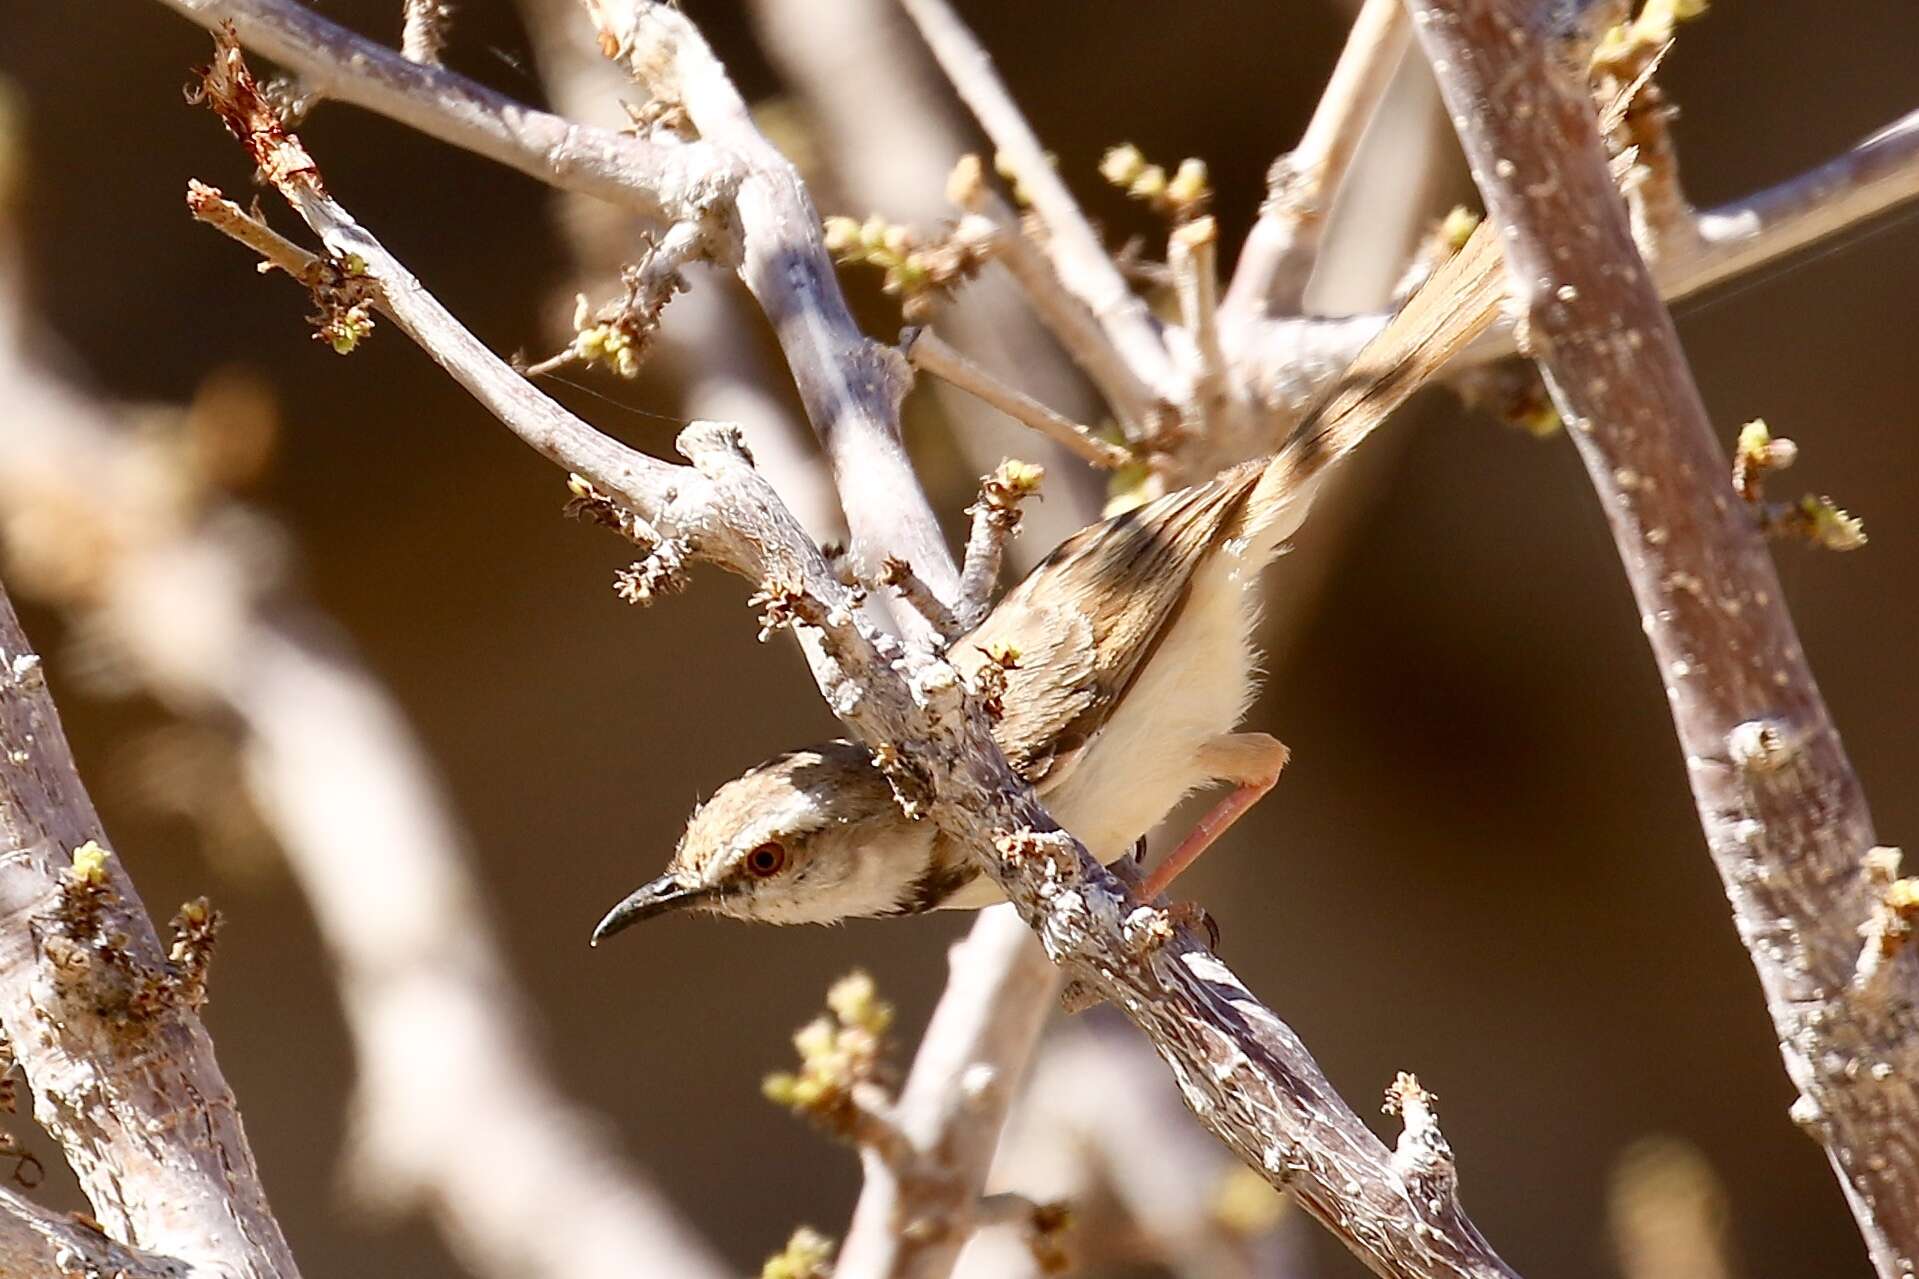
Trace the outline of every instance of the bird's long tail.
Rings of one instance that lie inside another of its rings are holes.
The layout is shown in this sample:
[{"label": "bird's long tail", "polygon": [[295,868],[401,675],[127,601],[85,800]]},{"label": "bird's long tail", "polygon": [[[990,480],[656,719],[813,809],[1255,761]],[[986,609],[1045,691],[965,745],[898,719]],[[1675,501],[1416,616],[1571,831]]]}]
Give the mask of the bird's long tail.
[{"label": "bird's long tail", "polygon": [[1505,294],[1505,266],[1491,223],[1483,221],[1459,251],[1441,265],[1354,359],[1337,384],[1264,467],[1244,508],[1243,527],[1273,545],[1292,536],[1303,522],[1324,476],[1413,394],[1493,324]]}]

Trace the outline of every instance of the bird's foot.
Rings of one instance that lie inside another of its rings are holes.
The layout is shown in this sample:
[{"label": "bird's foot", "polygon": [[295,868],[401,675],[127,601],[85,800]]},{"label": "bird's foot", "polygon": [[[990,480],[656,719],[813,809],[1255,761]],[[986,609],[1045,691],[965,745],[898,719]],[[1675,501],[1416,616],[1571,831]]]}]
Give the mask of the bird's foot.
[{"label": "bird's foot", "polygon": [[1220,942],[1220,931],[1216,921],[1204,907],[1194,901],[1181,901],[1169,904],[1164,909],[1171,923],[1176,927],[1203,929],[1207,938],[1208,950],[1218,950]]}]

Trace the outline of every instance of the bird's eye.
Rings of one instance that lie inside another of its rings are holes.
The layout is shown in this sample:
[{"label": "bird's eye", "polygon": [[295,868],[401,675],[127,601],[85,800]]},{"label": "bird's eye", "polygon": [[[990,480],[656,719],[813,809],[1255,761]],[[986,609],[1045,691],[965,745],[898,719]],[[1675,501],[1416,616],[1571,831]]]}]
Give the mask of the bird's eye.
[{"label": "bird's eye", "polygon": [[756,847],[747,855],[746,865],[750,872],[759,877],[769,877],[779,872],[786,863],[786,851],[782,845],[775,841],[769,841]]}]

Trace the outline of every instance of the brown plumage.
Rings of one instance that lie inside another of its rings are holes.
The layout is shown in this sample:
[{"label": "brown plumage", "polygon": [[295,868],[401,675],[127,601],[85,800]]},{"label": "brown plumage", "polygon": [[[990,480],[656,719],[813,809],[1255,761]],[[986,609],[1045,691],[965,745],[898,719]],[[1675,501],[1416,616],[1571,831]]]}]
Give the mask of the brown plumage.
[{"label": "brown plumage", "polygon": [[[1253,638],[1256,575],[1298,528],[1325,473],[1494,319],[1502,293],[1503,269],[1491,232],[1483,226],[1369,342],[1329,397],[1281,451],[1087,528],[1065,541],[1003,598],[979,627],[953,645],[952,660],[970,679],[997,651],[1018,650],[994,735],[1011,766],[1034,786],[1056,819],[1105,862],[1121,856],[1189,790],[1216,780],[1238,787],[1168,859],[1176,870],[1273,785],[1286,749],[1266,734],[1233,732],[1252,696],[1258,670]],[[691,821],[666,874],[632,895],[603,920],[595,940],[666,909],[688,907],[768,922],[812,922],[990,904],[999,894],[969,851],[903,815],[863,750],[841,741],[782,756],[721,788]]]}]

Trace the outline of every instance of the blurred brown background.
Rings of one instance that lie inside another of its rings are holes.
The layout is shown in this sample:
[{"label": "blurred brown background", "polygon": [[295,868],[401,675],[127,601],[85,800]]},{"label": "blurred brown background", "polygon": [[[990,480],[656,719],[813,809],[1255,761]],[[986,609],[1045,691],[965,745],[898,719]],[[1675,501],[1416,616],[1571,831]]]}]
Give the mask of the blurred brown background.
[{"label": "blurred brown background", "polygon": [[[422,733],[474,838],[501,925],[567,1088],[605,1113],[671,1196],[746,1273],[800,1221],[839,1232],[858,1186],[855,1159],[759,1101],[758,1082],[838,973],[870,965],[914,1032],[938,991],[955,918],[773,932],[702,920],[669,920],[595,954],[583,942],[599,911],[660,866],[696,796],[775,748],[834,730],[788,646],[754,644],[740,583],[708,570],[687,595],[637,614],[606,589],[623,549],[603,534],[558,520],[559,482],[389,327],[349,361],[308,340],[303,299],[183,213],[187,177],[244,190],[241,153],[179,93],[207,38],[152,3],[8,0],[0,14],[0,65],[29,108],[30,236],[41,315],[102,388],[117,396],[178,401],[224,364],[259,369],[285,397],[281,459],[262,501],[296,533],[310,592],[352,635]],[[1612,1275],[1603,1221],[1608,1166],[1634,1138],[1668,1132],[1698,1144],[1728,1186],[1739,1264],[1748,1276],[1867,1275],[1862,1249],[1820,1154],[1786,1119],[1792,1093],[1696,825],[1662,701],[1607,534],[1568,444],[1535,442],[1432,397],[1395,429],[1403,443],[1312,622],[1250,718],[1296,749],[1282,787],[1190,881],[1222,925],[1227,958],[1295,1026],[1362,1110],[1400,1068],[1436,1089],[1476,1219],[1524,1274]],[[1913,298],[1919,295],[1919,223],[1896,223],[1680,307],[1681,333],[1723,433],[1760,414],[1804,450],[1786,486],[1828,492],[1866,519],[1872,544],[1848,557],[1779,549],[1797,620],[1890,843],[1919,824],[1911,637],[1919,631]],[[300,899],[269,865],[202,858],[197,830],[133,803],[125,745],[155,714],[75,688],[55,620],[29,612],[84,771],[150,905],[210,890],[229,915],[208,1016],[283,1220],[309,1273],[445,1275],[454,1268],[430,1233],[379,1226],[335,1177],[350,1065],[329,979]],[[1076,187],[1116,227],[1135,216],[1091,174],[1101,147],[1131,139],[1154,158],[1207,157],[1230,238],[1244,232],[1268,161],[1296,137],[1344,34],[1345,10],[1324,0],[1186,5],[991,1],[962,6]],[[1915,105],[1919,20],[1910,0],[1865,0],[1840,6],[1725,5],[1685,32],[1662,80],[1679,104],[1686,180],[1701,205],[1725,200],[1802,170]],[[360,112],[329,106],[302,130],[343,200],[493,346],[539,348],[554,332],[566,257],[538,185]],[[460,4],[449,64],[524,98],[539,97],[516,17],[498,0]],[[738,6],[686,4],[753,97],[779,90]],[[665,450],[674,426],[573,395],[576,405],[638,446]],[[676,368],[655,364],[635,386],[593,385],[631,404],[671,415]],[[323,12],[391,41],[398,0],[326,0]],[[888,334],[896,317],[869,296],[869,329]],[[964,475],[931,477],[955,510]],[[1326,1275],[1358,1271],[1322,1240]]]}]

